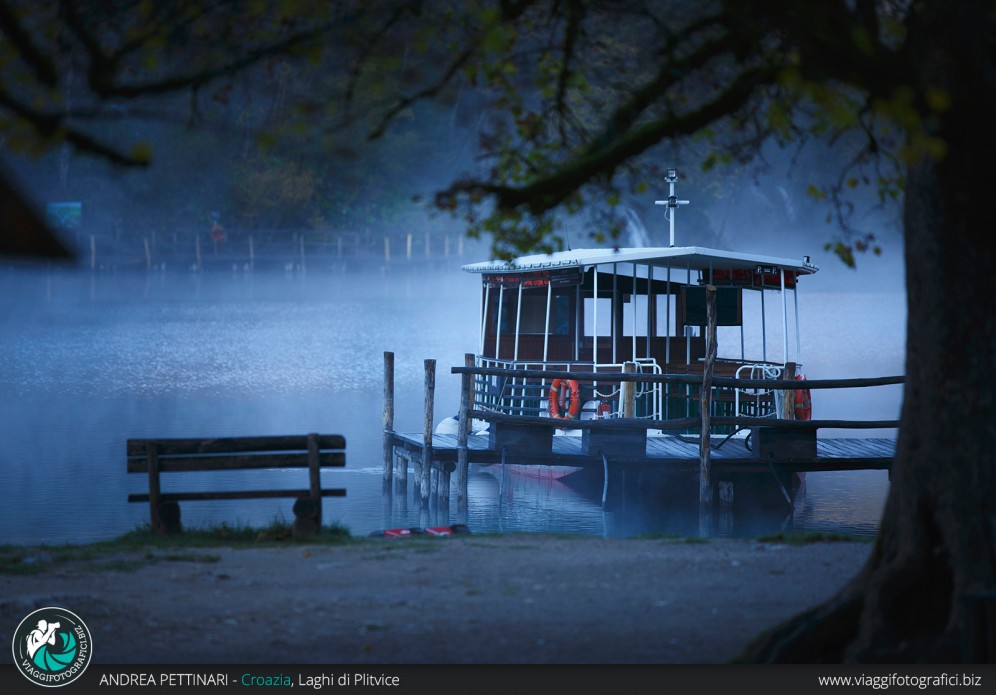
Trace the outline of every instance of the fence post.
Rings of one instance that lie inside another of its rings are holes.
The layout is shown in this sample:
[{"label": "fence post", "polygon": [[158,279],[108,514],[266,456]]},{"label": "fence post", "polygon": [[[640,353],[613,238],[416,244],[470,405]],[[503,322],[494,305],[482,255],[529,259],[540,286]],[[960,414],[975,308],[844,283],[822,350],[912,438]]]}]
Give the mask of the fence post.
[{"label": "fence post", "polygon": [[[457,495],[458,511],[462,510],[467,504],[469,459],[468,452],[468,438],[471,427],[472,393],[474,386],[474,374],[464,373],[461,377],[461,396],[458,420],[457,449]],[[475,367],[475,356],[471,353],[465,353],[465,367]]]},{"label": "fence post", "polygon": [[713,373],[717,351],[716,338],[716,287],[710,284],[706,288],[707,330],[702,384],[700,394],[700,416],[701,420],[700,439],[699,483],[699,515],[700,535],[710,535],[713,495],[711,476],[710,436],[712,395],[711,393]]},{"label": "fence post", "polygon": [[424,411],[423,450],[423,459],[420,474],[420,485],[421,497],[423,505],[428,504],[430,490],[429,486],[430,480],[430,472],[432,464],[432,448],[434,396],[436,359],[424,359],[424,366],[425,371],[424,380]]},{"label": "fence post", "polygon": [[384,397],[382,421],[383,433],[383,483],[388,486],[392,480],[394,455],[393,452],[394,402],[394,352],[384,351]]}]

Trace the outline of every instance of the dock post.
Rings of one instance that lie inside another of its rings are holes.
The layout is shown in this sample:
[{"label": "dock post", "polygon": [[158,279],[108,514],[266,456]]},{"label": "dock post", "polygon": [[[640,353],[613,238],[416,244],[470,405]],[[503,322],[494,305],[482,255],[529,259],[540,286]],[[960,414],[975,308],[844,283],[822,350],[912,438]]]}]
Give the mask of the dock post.
[{"label": "dock post", "polygon": [[706,288],[707,330],[702,384],[700,394],[700,416],[701,420],[700,439],[699,494],[699,517],[700,535],[705,536],[711,535],[711,526],[713,495],[711,476],[710,436],[712,396],[711,392],[713,375],[717,351],[716,338],[716,287],[710,284]]},{"label": "dock post", "polygon": [[432,465],[432,447],[433,425],[434,397],[436,359],[424,359],[425,374],[424,379],[424,405],[423,458],[420,473],[420,479],[421,499],[424,506],[428,503],[430,491],[430,473]]},{"label": "dock post", "polygon": [[146,269],[148,270],[152,268],[152,257],[150,243],[147,237],[144,240],[144,246],[146,262]]},{"label": "dock post", "polygon": [[[471,421],[470,414],[472,402],[472,392],[474,381],[474,375],[465,373],[461,376],[461,396],[458,420],[457,449],[457,496],[458,512],[463,510],[467,506],[468,484],[468,468],[469,464],[468,449],[468,438],[471,427]],[[465,353],[465,367],[475,367],[475,357],[473,353]]]},{"label": "dock post", "polygon": [[[782,412],[778,413],[777,417],[782,419],[791,420],[795,420],[795,404],[798,392],[794,390],[783,390],[783,403]],[[792,362],[786,362],[783,373],[781,377],[784,380],[794,380],[796,375],[796,363]]]},{"label": "dock post", "polygon": [[383,481],[386,487],[391,483],[393,472],[393,461],[394,457],[393,448],[394,404],[394,352],[384,351],[384,397],[382,421],[383,429]]},{"label": "dock post", "polygon": [[[635,382],[630,381],[620,383],[621,398],[622,404],[622,418],[635,418],[635,391],[636,393]],[[623,366],[623,372],[629,374],[634,374],[636,371],[636,362],[626,362]]]}]

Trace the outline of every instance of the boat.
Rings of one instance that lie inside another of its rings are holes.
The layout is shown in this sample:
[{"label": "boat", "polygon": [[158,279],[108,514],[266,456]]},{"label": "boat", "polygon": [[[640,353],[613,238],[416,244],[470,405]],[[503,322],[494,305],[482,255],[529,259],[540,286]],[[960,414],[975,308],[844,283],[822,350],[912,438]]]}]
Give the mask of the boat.
[{"label": "boat", "polygon": [[[669,168],[665,181],[670,185],[668,198],[654,202],[664,206],[670,226],[669,247],[581,248],[463,265],[462,269],[481,277],[481,305],[479,341],[475,358],[476,367],[529,371],[530,376],[475,376],[473,409],[506,415],[576,419],[632,417],[659,420],[698,416],[697,385],[640,382],[634,399],[621,399],[620,383],[535,377],[535,371],[595,374],[632,371],[642,374],[702,375],[705,355],[706,285],[716,287],[717,356],[714,375],[760,380],[803,378],[797,285],[801,279],[819,271],[808,256],[798,259],[738,251],[675,244],[675,215],[679,206],[690,204],[675,195],[676,171]],[[808,404],[793,402],[793,392],[767,388],[715,388],[711,415],[809,419]],[[513,473],[558,479],[579,470],[570,466],[521,465],[504,461]],[[698,433],[648,430],[648,439],[696,437]],[[747,438],[750,432],[732,427],[713,429],[716,435]],[[581,436],[581,430],[564,427],[555,431],[557,436]],[[487,424],[476,421],[475,428],[479,434]],[[454,420],[441,427],[453,429]]]}]

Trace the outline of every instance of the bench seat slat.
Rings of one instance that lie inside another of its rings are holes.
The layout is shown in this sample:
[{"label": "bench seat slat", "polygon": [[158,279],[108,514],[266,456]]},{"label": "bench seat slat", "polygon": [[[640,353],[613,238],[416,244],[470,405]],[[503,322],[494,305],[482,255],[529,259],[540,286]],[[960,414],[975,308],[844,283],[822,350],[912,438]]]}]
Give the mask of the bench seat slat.
[{"label": "bench seat slat", "polygon": [[[279,454],[265,453],[267,454],[221,455],[210,455],[175,457],[160,454],[158,459],[160,472],[176,472],[251,469],[308,468],[308,457],[306,453],[285,453]],[[346,463],[346,456],[344,452],[320,453],[319,461],[321,467],[344,467]],[[139,457],[128,456],[127,471],[131,473],[148,472],[148,461],[144,454]]]},{"label": "bench seat slat", "polygon": [[[286,490],[279,490],[221,491],[217,492],[207,491],[160,493],[159,499],[163,502],[190,500],[276,498],[297,498],[310,496],[310,490],[302,489]],[[321,497],[345,497],[346,489],[321,489]],[[146,493],[128,494],[128,502],[148,502],[150,496]]]},{"label": "bench seat slat", "polygon": [[[176,454],[183,455],[222,453],[240,453],[258,451],[307,451],[307,435],[291,435],[287,436],[235,437],[204,439],[184,438],[162,439],[127,439],[127,457],[145,455],[147,443],[157,444],[160,456]],[[337,434],[318,435],[319,450],[343,450],[346,446],[345,437]]]}]

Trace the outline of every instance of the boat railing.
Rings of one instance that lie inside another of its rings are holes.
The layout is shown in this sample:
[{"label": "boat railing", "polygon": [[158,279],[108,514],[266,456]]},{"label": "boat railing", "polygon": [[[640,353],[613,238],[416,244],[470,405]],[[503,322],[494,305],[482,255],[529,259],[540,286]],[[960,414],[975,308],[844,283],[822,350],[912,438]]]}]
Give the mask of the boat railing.
[{"label": "boat railing", "polygon": [[[513,370],[480,364],[473,367],[453,367],[450,372],[471,377],[514,376],[521,379],[533,378],[537,379],[574,378],[579,381],[624,382],[666,384],[702,389],[703,376],[688,373],[663,373],[649,374],[594,371],[584,372],[577,368],[568,371],[549,369],[539,370],[523,368]],[[620,418],[614,422],[596,422],[572,421],[569,425],[559,421],[555,424],[495,411],[481,410],[476,402],[468,402],[468,415],[496,422],[509,422],[520,425],[549,426],[563,428],[590,429],[594,427],[610,427],[614,429],[657,429],[665,431],[698,430],[706,419],[701,412],[685,415],[673,413],[660,420],[643,418]],[[802,381],[794,379],[756,379],[718,376],[711,379],[713,388],[740,389],[766,389],[787,391],[868,387],[905,384],[904,376],[867,377],[836,379],[817,379]],[[820,419],[797,420],[790,415],[785,419],[776,411],[779,427],[811,429],[828,428],[861,429],[896,428],[899,424],[897,420],[854,420]],[[710,429],[721,427],[747,428],[773,425],[770,417],[759,417],[737,413],[731,415],[709,416]]]},{"label": "boat railing", "polygon": [[[765,417],[776,418],[780,410],[778,404],[784,392],[767,386],[757,387],[734,387],[734,414],[752,417]],[[775,364],[758,362],[743,364],[737,368],[734,374],[734,378],[741,379],[764,381],[780,379],[784,373],[784,366]]]},{"label": "boat railing", "polygon": [[[612,417],[621,417],[622,408],[618,384],[608,376],[626,371],[627,365],[631,365],[635,374],[662,374],[661,368],[653,358],[642,358],[626,363],[593,363],[589,361],[550,361],[510,360],[477,356],[476,367],[486,370],[501,370],[502,374],[477,374],[474,383],[474,407],[500,414],[526,416],[546,416],[548,391],[553,380],[560,376],[546,376],[547,372],[585,374],[583,389],[591,398],[586,398],[580,415],[581,419]],[[661,417],[664,391],[658,383],[638,382],[635,391],[641,417],[656,419]],[[607,379],[589,378],[594,374],[605,374]]]}]

